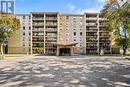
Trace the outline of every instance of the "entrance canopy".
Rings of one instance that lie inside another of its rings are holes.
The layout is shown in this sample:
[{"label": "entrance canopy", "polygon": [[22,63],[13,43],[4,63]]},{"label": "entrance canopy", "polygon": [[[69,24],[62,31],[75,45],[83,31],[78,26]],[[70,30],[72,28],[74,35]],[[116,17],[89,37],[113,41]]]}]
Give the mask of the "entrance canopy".
[{"label": "entrance canopy", "polygon": [[79,43],[71,43],[69,44],[56,44],[59,46],[74,46]]},{"label": "entrance canopy", "polygon": [[57,55],[73,55],[74,51],[73,53],[73,47],[77,44],[79,43],[72,43],[70,44],[57,44],[58,49],[56,50],[58,50],[57,53],[58,51]]}]

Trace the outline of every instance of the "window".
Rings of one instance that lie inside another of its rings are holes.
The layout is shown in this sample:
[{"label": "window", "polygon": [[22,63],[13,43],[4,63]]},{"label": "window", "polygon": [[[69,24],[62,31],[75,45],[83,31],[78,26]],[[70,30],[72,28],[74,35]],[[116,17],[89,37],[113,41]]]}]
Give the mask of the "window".
[{"label": "window", "polygon": [[76,17],[73,17],[73,20],[76,20]]},{"label": "window", "polygon": [[76,28],[75,24],[73,27],[74,28]]},{"label": "window", "polygon": [[80,20],[84,19],[82,18],[84,17],[80,17]]},{"label": "window", "polygon": [[76,23],[76,21],[73,21],[73,23]]},{"label": "window", "polygon": [[84,23],[80,22],[80,26],[81,25]]},{"label": "window", "polygon": [[31,35],[31,32],[29,32],[29,35]]},{"label": "window", "polygon": [[23,30],[25,30],[25,26],[23,26]]},{"label": "window", "polygon": [[23,43],[23,46],[25,46],[25,43]]},{"label": "window", "polygon": [[69,33],[65,34],[68,36],[69,36]]},{"label": "window", "polygon": [[31,27],[29,27],[29,30],[31,30]]},{"label": "window", "polygon": [[69,30],[67,27],[66,30]]},{"label": "window", "polygon": [[80,41],[82,41],[82,38],[80,38]]},{"label": "window", "polygon": [[30,41],[31,41],[30,37],[29,40]]},{"label": "window", "polygon": [[30,42],[29,45],[30,46],[31,46]]},{"label": "window", "polygon": [[82,36],[82,32],[80,32],[80,36]]},{"label": "window", "polygon": [[76,36],[76,32],[74,32],[74,36]]},{"label": "window", "polygon": [[25,35],[25,32],[23,32],[23,35]]},{"label": "window", "polygon": [[29,19],[31,19],[31,16],[29,16]]},{"label": "window", "polygon": [[69,19],[69,16],[66,16],[66,19]]},{"label": "window", "polygon": [[25,19],[25,16],[23,16],[23,19]]},{"label": "window", "polygon": [[23,37],[23,41],[25,41],[25,37]]}]

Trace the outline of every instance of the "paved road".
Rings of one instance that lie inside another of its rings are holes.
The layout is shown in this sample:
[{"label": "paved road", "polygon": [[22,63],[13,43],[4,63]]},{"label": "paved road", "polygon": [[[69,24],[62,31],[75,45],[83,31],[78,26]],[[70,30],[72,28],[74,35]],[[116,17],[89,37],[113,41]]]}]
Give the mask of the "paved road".
[{"label": "paved road", "polygon": [[83,56],[73,57],[65,57],[45,56],[38,56],[36,57],[32,57],[22,58],[10,60],[0,60],[0,87],[130,87],[130,61],[123,59],[120,57],[92,57],[94,56],[87,57]]}]

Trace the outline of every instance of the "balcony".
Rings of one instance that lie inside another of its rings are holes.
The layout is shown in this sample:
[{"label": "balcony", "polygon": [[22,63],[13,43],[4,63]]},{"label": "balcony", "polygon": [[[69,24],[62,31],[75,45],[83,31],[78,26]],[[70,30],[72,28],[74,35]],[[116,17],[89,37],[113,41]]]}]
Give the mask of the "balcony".
[{"label": "balcony", "polygon": [[46,37],[57,37],[57,34],[55,33],[48,33],[47,32]]},{"label": "balcony", "polygon": [[44,17],[33,17],[32,20],[44,20]]},{"label": "balcony", "polygon": [[45,29],[43,28],[34,28],[31,30],[36,31],[43,31]]},{"label": "balcony", "polygon": [[33,23],[32,26],[44,26],[44,23]]},{"label": "balcony", "polygon": [[109,37],[110,39],[111,35],[107,34],[105,35],[99,35],[99,37]]},{"label": "balcony", "polygon": [[57,40],[46,40],[46,42],[57,42]]},{"label": "balcony", "polygon": [[34,35],[36,36],[31,36],[34,37],[45,37],[40,35]]},{"label": "balcony", "polygon": [[49,31],[57,31],[57,28],[47,28],[44,30]]},{"label": "balcony", "polygon": [[99,40],[100,43],[110,43],[112,41],[108,40]]},{"label": "balcony", "polygon": [[95,17],[87,17],[86,20],[97,20],[97,18]]},{"label": "balcony", "polygon": [[43,42],[44,40],[33,39],[32,41],[35,42]]},{"label": "balcony", "polygon": [[97,34],[88,34],[87,32],[86,36],[97,36]]},{"label": "balcony", "polygon": [[33,33],[32,37],[33,35],[34,37],[37,36],[44,36],[44,33]]},{"label": "balcony", "polygon": [[97,43],[99,41],[95,40],[86,40],[86,43],[92,43],[90,42],[94,43]]},{"label": "balcony", "polygon": [[95,27],[97,26],[97,23],[86,23],[86,26],[92,27],[90,26]]},{"label": "balcony", "polygon": [[42,43],[33,43],[32,47],[42,47],[43,49],[44,45],[43,43]]},{"label": "balcony", "polygon": [[46,20],[50,20],[55,21],[57,20],[57,17],[46,17]]},{"label": "balcony", "polygon": [[86,46],[86,49],[97,49],[99,47],[95,46]]},{"label": "balcony", "polygon": [[99,30],[95,29],[87,29],[86,32],[97,32]]},{"label": "balcony", "polygon": [[46,26],[57,26],[57,23],[46,23]]},{"label": "balcony", "polygon": [[102,22],[106,22],[108,20],[105,18],[99,18],[99,21]]}]

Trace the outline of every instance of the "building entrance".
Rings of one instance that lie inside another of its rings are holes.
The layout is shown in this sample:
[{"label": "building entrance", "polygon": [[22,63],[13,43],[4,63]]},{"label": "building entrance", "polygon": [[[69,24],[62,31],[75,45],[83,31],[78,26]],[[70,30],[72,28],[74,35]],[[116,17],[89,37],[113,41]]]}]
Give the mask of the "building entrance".
[{"label": "building entrance", "polygon": [[62,56],[71,55],[71,49],[69,48],[60,48],[59,51],[60,54],[58,55]]}]

